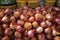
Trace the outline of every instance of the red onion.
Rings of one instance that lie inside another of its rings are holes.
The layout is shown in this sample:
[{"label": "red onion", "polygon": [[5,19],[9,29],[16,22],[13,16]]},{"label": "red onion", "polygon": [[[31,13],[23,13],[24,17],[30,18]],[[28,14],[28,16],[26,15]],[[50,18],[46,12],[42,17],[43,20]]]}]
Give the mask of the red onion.
[{"label": "red onion", "polygon": [[22,13],[22,15],[20,15],[20,19],[23,19],[24,21],[25,17]]},{"label": "red onion", "polygon": [[37,28],[39,24],[37,23],[39,22],[35,21],[32,23],[33,28]]},{"label": "red onion", "polygon": [[34,37],[34,31],[33,30],[29,30],[28,33],[28,37],[30,38]]},{"label": "red onion", "polygon": [[24,21],[23,20],[19,20],[18,19],[17,24],[22,25],[24,25]]},{"label": "red onion", "polygon": [[22,7],[26,10],[28,9],[28,6],[26,6]]},{"label": "red onion", "polygon": [[10,28],[7,28],[4,33],[6,33],[4,34],[9,36],[12,35],[13,32],[12,31]]},{"label": "red onion", "polygon": [[13,15],[11,18],[10,16],[10,21],[16,21],[16,19]]},{"label": "red onion", "polygon": [[57,36],[53,38],[55,39],[53,40],[60,40],[60,37],[59,36]]},{"label": "red onion", "polygon": [[46,28],[45,31],[46,34],[51,34],[51,28]]},{"label": "red onion", "polygon": [[56,23],[60,24],[60,19],[58,18],[54,20],[56,21],[54,22],[58,22]]},{"label": "red onion", "polygon": [[34,22],[34,17],[33,16],[29,18],[29,22]]},{"label": "red onion", "polygon": [[52,30],[52,35],[55,36],[57,35],[57,31],[56,30]]},{"label": "red onion", "polygon": [[27,31],[28,30],[32,28],[32,24],[28,22],[27,21],[24,25],[24,27]]},{"label": "red onion", "polygon": [[20,38],[16,38],[15,36],[14,40],[23,40],[23,39],[19,37]]},{"label": "red onion", "polygon": [[6,23],[9,22],[9,18],[6,16],[5,15],[2,19],[2,21]]},{"label": "red onion", "polygon": [[16,11],[16,13],[15,11],[13,15],[15,16],[13,17],[19,18],[20,16],[20,12]]},{"label": "red onion", "polygon": [[4,12],[2,10],[0,13],[0,17],[1,19],[4,15]]},{"label": "red onion", "polygon": [[49,28],[52,24],[50,21],[46,20],[47,26],[49,26]]},{"label": "red onion", "polygon": [[9,14],[13,11],[11,9],[7,8],[4,13],[7,13]]},{"label": "red onion", "polygon": [[47,11],[42,11],[42,14],[45,15],[47,14]]},{"label": "red onion", "polygon": [[42,33],[43,32],[43,28],[42,27],[38,27],[36,30],[37,33]]},{"label": "red onion", "polygon": [[47,39],[50,40],[52,39],[52,35],[48,34],[50,35],[46,35]]},{"label": "red onion", "polygon": [[53,16],[50,14],[46,14],[46,16],[45,16],[48,20],[52,20]]},{"label": "red onion", "polygon": [[45,21],[43,21],[39,24],[44,28],[48,26],[47,25]]},{"label": "red onion", "polygon": [[21,27],[23,26],[17,25],[16,30],[20,32],[22,32],[23,28]]},{"label": "red onion", "polygon": [[15,37],[21,37],[21,33],[17,31],[15,33]]},{"label": "red onion", "polygon": [[1,40],[9,40],[9,37],[8,36],[4,36]]},{"label": "red onion", "polygon": [[41,14],[35,14],[35,19],[36,21],[40,21],[43,17],[43,15]]},{"label": "red onion", "polygon": [[36,37],[32,37],[34,38],[31,38],[31,40],[37,40]]},{"label": "red onion", "polygon": [[3,29],[7,29],[8,28],[8,24],[3,24]]},{"label": "red onion", "polygon": [[17,25],[11,22],[9,27],[12,29],[15,29],[16,26]]}]

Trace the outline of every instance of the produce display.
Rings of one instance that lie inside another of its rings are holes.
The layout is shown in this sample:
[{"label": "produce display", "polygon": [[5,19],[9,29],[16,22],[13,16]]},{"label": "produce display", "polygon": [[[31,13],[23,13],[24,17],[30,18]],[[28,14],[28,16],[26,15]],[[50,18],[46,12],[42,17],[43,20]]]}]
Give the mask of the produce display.
[{"label": "produce display", "polygon": [[10,8],[4,9],[0,9],[0,40],[60,40],[60,8],[58,7],[54,7],[44,6],[40,6],[36,8],[33,9],[27,6],[23,6],[25,7],[15,9],[13,10]]}]

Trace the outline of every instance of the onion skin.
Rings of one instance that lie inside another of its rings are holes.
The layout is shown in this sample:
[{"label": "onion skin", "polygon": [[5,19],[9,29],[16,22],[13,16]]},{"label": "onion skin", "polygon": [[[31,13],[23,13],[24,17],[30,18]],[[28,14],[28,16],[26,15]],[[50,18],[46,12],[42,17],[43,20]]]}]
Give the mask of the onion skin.
[{"label": "onion skin", "polygon": [[34,31],[33,30],[29,30],[28,33],[28,37],[30,38],[34,37]]},{"label": "onion skin", "polygon": [[42,27],[38,27],[36,30],[37,33],[42,33],[43,32],[43,28]]},{"label": "onion skin", "polygon": [[60,37],[59,36],[57,36],[53,38],[55,39],[53,40],[60,40]]}]

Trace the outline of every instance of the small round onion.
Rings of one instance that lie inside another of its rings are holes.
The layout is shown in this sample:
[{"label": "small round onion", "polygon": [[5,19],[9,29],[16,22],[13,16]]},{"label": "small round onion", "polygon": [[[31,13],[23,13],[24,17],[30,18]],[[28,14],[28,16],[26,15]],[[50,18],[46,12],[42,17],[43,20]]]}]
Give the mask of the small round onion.
[{"label": "small round onion", "polygon": [[13,15],[11,18],[10,16],[10,21],[16,21],[16,19]]},{"label": "small round onion", "polygon": [[31,38],[31,40],[37,40],[36,37],[32,37],[34,38]]},{"label": "small round onion", "polygon": [[57,31],[56,30],[52,30],[52,35],[55,36],[57,35]]},{"label": "small round onion", "polygon": [[9,38],[10,37],[6,36],[1,39],[2,40],[9,40]]},{"label": "small round onion", "polygon": [[10,28],[7,28],[4,33],[6,33],[4,34],[9,36],[12,35],[13,32],[12,31]]},{"label": "small round onion", "polygon": [[36,28],[37,28],[39,24],[38,23],[37,21],[34,21],[32,24],[33,27]]},{"label": "small round onion", "polygon": [[0,17],[1,19],[4,15],[3,11],[1,11],[0,13]]},{"label": "small round onion", "polygon": [[20,16],[20,12],[16,11],[16,13],[15,11],[13,15],[15,16],[13,17],[19,18]]},{"label": "small round onion", "polygon": [[45,16],[48,20],[52,20],[53,16],[52,15],[48,13],[48,14],[45,15]]},{"label": "small round onion", "polygon": [[50,39],[51,40],[52,39],[52,35],[48,34],[50,35],[46,35],[47,39],[49,40]]},{"label": "small round onion", "polygon": [[22,25],[24,25],[24,21],[23,20],[19,20],[18,19],[17,24]]},{"label": "small round onion", "polygon": [[24,27],[27,31],[28,30],[32,28],[32,24],[28,22],[27,21],[24,25]]},{"label": "small round onion", "polygon": [[30,38],[34,37],[34,31],[33,30],[29,30],[28,33],[28,37]]},{"label": "small round onion", "polygon": [[23,19],[24,21],[25,17],[22,13],[22,15],[20,15],[20,19]]},{"label": "small round onion", "polygon": [[46,20],[47,26],[49,26],[49,28],[52,24],[50,21]]},{"label": "small round onion", "polygon": [[60,40],[60,37],[59,36],[57,36],[53,38],[55,39],[53,40]]},{"label": "small round onion", "polygon": [[29,18],[29,22],[34,22],[34,17],[33,16]]},{"label": "small round onion", "polygon": [[47,14],[47,11],[42,11],[42,14],[45,15]]},{"label": "small round onion", "polygon": [[17,25],[16,30],[20,32],[22,32],[23,28],[21,27],[23,26]]},{"label": "small round onion", "polygon": [[14,40],[23,40],[23,39],[19,37],[17,39],[15,36]]},{"label": "small round onion", "polygon": [[60,24],[60,19],[58,18],[54,20],[56,21],[54,22],[58,22],[56,23]]},{"label": "small round onion", "polygon": [[43,15],[41,14],[35,14],[35,19],[36,21],[40,21],[43,17]]},{"label": "small round onion", "polygon": [[43,32],[43,28],[42,27],[38,27],[36,30],[37,33],[42,33]]},{"label": "small round onion", "polygon": [[48,26],[47,25],[45,21],[43,21],[39,24],[44,28]]},{"label": "small round onion", "polygon": [[6,16],[5,15],[2,19],[2,21],[6,23],[9,22],[9,18]]},{"label": "small round onion", "polygon": [[17,31],[15,31],[15,37],[21,37],[21,33]]},{"label": "small round onion", "polygon": [[7,29],[8,28],[8,24],[3,24],[3,29]]},{"label": "small round onion", "polygon": [[51,34],[51,28],[46,28],[45,31],[46,34]]}]

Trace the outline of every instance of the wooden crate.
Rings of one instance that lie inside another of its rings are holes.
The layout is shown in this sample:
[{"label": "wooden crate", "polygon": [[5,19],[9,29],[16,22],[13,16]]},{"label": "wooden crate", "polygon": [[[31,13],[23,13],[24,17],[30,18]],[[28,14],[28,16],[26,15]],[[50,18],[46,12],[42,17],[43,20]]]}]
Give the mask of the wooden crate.
[{"label": "wooden crate", "polygon": [[38,3],[28,3],[28,6],[32,8],[34,8],[38,6]]},{"label": "wooden crate", "polygon": [[24,1],[21,1],[17,2],[17,8],[24,7],[22,6],[26,5],[26,2]]},{"label": "wooden crate", "polygon": [[45,0],[45,2],[51,2],[51,1],[55,2],[57,0]]},{"label": "wooden crate", "polygon": [[50,6],[54,6],[55,2],[53,1],[49,2],[45,2],[45,5]]},{"label": "wooden crate", "polygon": [[28,0],[28,3],[32,3],[30,2],[35,3],[39,2],[39,0]]},{"label": "wooden crate", "polygon": [[25,1],[27,0],[16,0],[16,2]]}]

